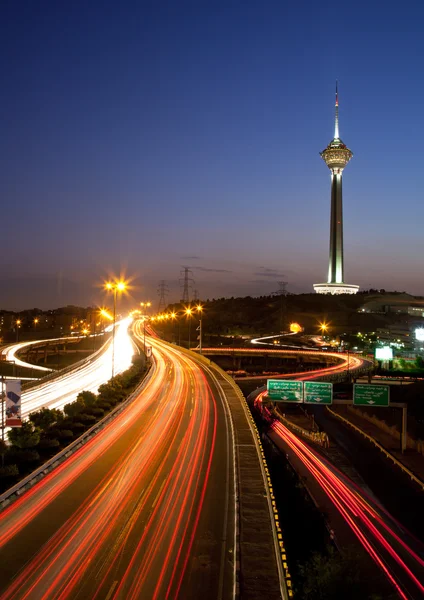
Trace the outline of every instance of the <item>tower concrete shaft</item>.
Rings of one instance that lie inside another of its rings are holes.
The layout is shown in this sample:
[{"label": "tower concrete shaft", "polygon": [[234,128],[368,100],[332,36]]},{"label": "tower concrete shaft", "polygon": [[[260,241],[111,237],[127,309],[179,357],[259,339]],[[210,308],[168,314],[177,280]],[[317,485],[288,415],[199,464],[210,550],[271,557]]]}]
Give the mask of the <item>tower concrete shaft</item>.
[{"label": "tower concrete shaft", "polygon": [[330,230],[329,265],[327,283],[343,283],[344,279],[343,233],[342,196],[342,174],[332,171],[331,180],[331,207]]},{"label": "tower concrete shaft", "polygon": [[351,151],[341,140],[339,134],[339,116],[338,95],[337,82],[336,84],[335,113],[335,118],[334,137],[329,144],[320,154],[327,165],[331,172],[331,199],[330,232],[329,261],[327,284],[315,284],[314,289],[319,293],[356,293],[359,286],[349,286],[344,283],[343,226],[342,178],[342,174],[344,169],[351,159],[353,155]]}]

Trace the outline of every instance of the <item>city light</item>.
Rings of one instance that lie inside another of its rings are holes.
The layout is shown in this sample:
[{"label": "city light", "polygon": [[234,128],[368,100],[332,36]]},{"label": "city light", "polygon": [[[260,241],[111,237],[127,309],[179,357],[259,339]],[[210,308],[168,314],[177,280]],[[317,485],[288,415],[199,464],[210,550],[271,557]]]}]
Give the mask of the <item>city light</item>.
[{"label": "city light", "polygon": [[121,292],[125,291],[128,287],[126,282],[122,280],[121,280],[114,282],[110,282],[110,281],[105,283],[105,289],[109,291],[115,290]]},{"label": "city light", "polygon": [[375,356],[376,360],[393,360],[393,349],[389,346],[383,346],[385,347],[377,348],[375,350]]},{"label": "city light", "polygon": [[424,328],[416,328],[415,331],[415,337],[417,341],[424,342]]},{"label": "city light", "polygon": [[100,311],[99,312],[102,317],[107,319],[111,321],[113,321],[113,316],[105,309],[100,309]]}]

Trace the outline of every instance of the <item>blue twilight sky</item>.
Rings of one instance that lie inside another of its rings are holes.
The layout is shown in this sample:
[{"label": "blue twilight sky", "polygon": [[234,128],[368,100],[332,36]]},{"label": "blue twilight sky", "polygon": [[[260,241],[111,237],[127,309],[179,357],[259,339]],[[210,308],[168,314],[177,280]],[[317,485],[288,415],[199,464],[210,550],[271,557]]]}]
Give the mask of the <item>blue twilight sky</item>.
[{"label": "blue twilight sky", "polygon": [[0,99],[0,180],[2,235],[0,308],[50,307],[101,302],[102,293],[94,286],[110,273],[134,275],[134,298],[157,300],[157,282],[167,280],[170,301],[180,299],[178,280],[181,265],[191,266],[201,298],[268,293],[277,289],[279,280],[288,281],[290,292],[311,291],[313,283],[324,281],[327,273],[330,200],[330,173],[318,154],[333,137],[334,80],[339,79],[340,135],[355,155],[344,173],[345,263],[346,282],[424,294],[423,243],[424,199],[422,190],[424,119],[424,5],[421,0],[398,3],[372,0],[347,3],[273,0],[71,1],[2,0],[0,7],[1,94]]}]

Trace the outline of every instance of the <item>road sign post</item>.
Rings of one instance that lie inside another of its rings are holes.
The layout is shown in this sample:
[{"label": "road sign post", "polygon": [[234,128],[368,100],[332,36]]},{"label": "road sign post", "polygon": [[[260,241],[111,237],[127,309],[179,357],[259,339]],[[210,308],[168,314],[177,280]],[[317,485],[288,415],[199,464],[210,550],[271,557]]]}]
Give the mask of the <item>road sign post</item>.
[{"label": "road sign post", "polygon": [[297,403],[303,403],[303,382],[294,380],[276,380],[268,379],[267,384],[268,398],[275,401]]},{"label": "road sign post", "polygon": [[304,403],[309,404],[324,405],[328,405],[332,404],[333,398],[333,384],[325,382],[305,381],[304,384]]},{"label": "road sign post", "polygon": [[354,384],[353,391],[353,406],[376,406],[389,407],[390,387],[386,385],[378,385]]}]

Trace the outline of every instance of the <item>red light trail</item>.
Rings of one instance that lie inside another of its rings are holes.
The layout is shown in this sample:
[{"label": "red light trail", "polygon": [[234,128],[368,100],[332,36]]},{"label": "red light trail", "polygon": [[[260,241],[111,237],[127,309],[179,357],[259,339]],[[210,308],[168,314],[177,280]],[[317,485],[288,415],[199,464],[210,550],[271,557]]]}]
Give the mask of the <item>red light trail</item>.
[{"label": "red light trail", "polygon": [[[353,371],[358,370],[368,362],[360,357],[336,352],[324,352],[317,350],[292,350],[268,349],[233,348],[203,348],[203,354],[208,356],[208,353],[217,354],[228,354],[239,353],[249,355],[264,355],[268,354],[277,356],[294,355],[320,357],[326,360],[330,358],[338,361],[337,364],[317,370],[300,372],[285,374],[272,374],[273,379],[295,378],[300,380],[311,379],[344,372],[348,370]],[[249,375],[241,379],[245,380],[263,380],[267,377],[263,375]]]},{"label": "red light trail", "polygon": [[[359,541],[393,586],[402,599],[424,597],[424,562],[420,556],[401,536],[406,533],[408,538],[413,538],[390,515],[387,511],[309,445],[300,439],[279,421],[274,418],[268,408],[261,403],[267,392],[263,392],[255,399],[255,404],[271,427],[269,434],[273,441],[285,449],[286,445],[302,463],[316,480],[340,513]],[[417,548],[423,551],[422,544],[416,539]]]},{"label": "red light trail", "polygon": [[[154,372],[137,398],[89,442],[0,514],[0,600],[18,599],[63,600],[77,597],[118,599],[191,597],[192,578],[201,587],[201,573],[192,575],[193,547],[199,536],[210,530],[210,524],[201,522],[205,509],[221,522],[222,507],[216,501],[216,490],[225,481],[218,465],[217,447],[230,452],[217,426],[219,407],[205,374],[194,360],[151,338],[149,342],[155,349]],[[219,565],[221,552],[228,553],[232,534],[224,551],[221,546],[222,525],[211,543],[218,555],[215,560]],[[234,586],[232,565],[225,570],[224,589],[230,598]],[[11,555],[20,557],[16,565],[7,559]],[[212,584],[211,583],[210,597],[216,597]],[[142,335],[136,324],[136,335]],[[233,494],[228,501],[235,503]]]}]

